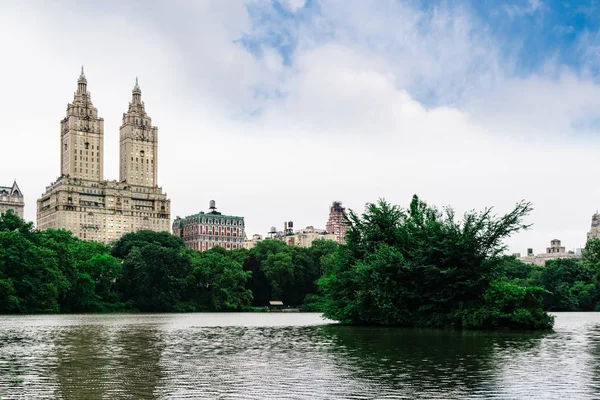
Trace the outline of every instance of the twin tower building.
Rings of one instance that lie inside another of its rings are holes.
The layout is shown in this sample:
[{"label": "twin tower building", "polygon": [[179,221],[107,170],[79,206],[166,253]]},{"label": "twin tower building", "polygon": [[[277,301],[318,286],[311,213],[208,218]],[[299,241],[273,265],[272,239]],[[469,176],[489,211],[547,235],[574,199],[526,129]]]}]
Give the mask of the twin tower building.
[{"label": "twin tower building", "polygon": [[127,233],[141,230],[170,231],[170,201],[157,183],[158,159],[158,128],[152,125],[152,121],[146,112],[137,80],[132,92],[132,98],[128,110],[123,116],[120,132],[120,164],[118,181],[104,180],[104,121],[92,103],[90,94],[87,90],[87,81],[82,67],[73,102],[67,106],[66,116],[60,123],[61,174],[59,178],[47,187],[45,192],[37,202],[37,229],[67,229],[82,239],[110,243]]}]

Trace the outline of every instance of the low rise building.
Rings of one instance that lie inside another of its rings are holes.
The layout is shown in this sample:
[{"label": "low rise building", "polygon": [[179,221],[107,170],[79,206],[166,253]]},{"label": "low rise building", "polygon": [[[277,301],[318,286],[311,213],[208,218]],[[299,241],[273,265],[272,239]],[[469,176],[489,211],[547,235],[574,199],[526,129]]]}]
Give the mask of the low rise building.
[{"label": "low rise building", "polygon": [[0,186],[0,214],[10,209],[12,209],[16,215],[17,215],[21,218],[24,218],[24,197],[15,180],[12,186]]},{"label": "low rise building", "polygon": [[181,237],[184,241],[187,248],[203,251],[219,246],[229,250],[241,248],[245,247],[245,226],[243,217],[224,215],[217,211],[215,200],[210,200],[210,210],[206,213],[202,212],[182,218],[177,217],[172,224],[172,233],[177,236]]},{"label": "low rise building", "polygon": [[544,266],[548,260],[552,260],[562,258],[566,258],[577,259],[581,258],[581,252],[566,251],[565,247],[561,245],[561,241],[557,239],[552,239],[550,247],[545,248],[547,252],[534,255],[532,249],[528,249],[527,256],[523,257],[518,257],[519,260],[523,262],[528,264],[532,264],[538,266]]},{"label": "low rise building", "polygon": [[288,246],[310,247],[315,240],[327,240],[338,241],[339,236],[335,234],[329,233],[323,229],[316,229],[312,226],[307,226],[306,228],[294,231],[293,228],[293,222],[289,221],[284,223],[284,231],[276,231],[274,226],[269,233],[269,238],[285,242]]},{"label": "low rise building", "polygon": [[256,246],[257,244],[263,240],[263,238],[262,236],[258,234],[254,234],[252,237],[252,239],[246,239],[244,242],[243,247],[249,250]]}]

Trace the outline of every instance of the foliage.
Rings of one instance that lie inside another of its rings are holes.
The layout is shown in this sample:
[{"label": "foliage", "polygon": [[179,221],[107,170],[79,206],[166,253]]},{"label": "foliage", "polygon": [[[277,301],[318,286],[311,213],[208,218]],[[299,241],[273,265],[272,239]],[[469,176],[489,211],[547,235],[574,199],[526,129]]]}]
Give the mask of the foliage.
[{"label": "foliage", "polygon": [[549,315],[544,311],[542,295],[546,292],[542,287],[536,286],[523,287],[503,280],[491,282],[483,297],[484,301],[483,306],[471,312],[465,312],[462,316],[462,326],[466,328],[487,329],[505,327],[515,329],[550,329],[553,325],[554,317]]},{"label": "foliage", "polygon": [[26,223],[12,212],[0,215],[0,313],[108,312],[113,311],[224,311],[247,310],[253,306],[263,308],[275,296],[287,305],[301,306],[306,297],[313,302],[318,298],[316,282],[321,273],[320,258],[337,248],[334,242],[318,241],[313,248],[305,249],[290,247],[279,241],[265,241],[252,250],[240,249],[229,251],[218,247],[202,253],[186,249],[182,240],[166,232],[141,231],[125,235],[110,246],[99,243],[79,240],[68,231],[54,230],[36,231],[31,223]]},{"label": "foliage", "polygon": [[[502,240],[521,229],[528,228],[521,222],[531,209],[531,204],[523,202],[518,203],[514,210],[501,217],[492,216],[490,208],[480,212],[467,212],[461,221],[456,221],[453,209],[447,208],[442,212],[414,196],[409,209],[405,210],[381,200],[376,204],[367,204],[366,211],[361,217],[350,211],[349,218],[350,228],[346,236],[347,246],[343,246],[324,264],[326,268],[319,283],[323,292],[323,309],[325,316],[345,323],[436,327],[451,326],[481,327],[485,326],[528,327],[548,327],[547,320],[529,321],[522,315],[526,309],[534,319],[546,315],[540,305],[531,300],[541,294],[534,288],[529,288],[514,301],[506,303],[512,308],[503,307],[500,312],[490,305],[491,298],[504,293],[514,295],[506,286],[501,290],[491,284],[495,277],[504,247]],[[487,309],[485,324],[481,325],[465,320],[466,315],[483,312]],[[509,315],[520,313],[513,321]]]},{"label": "foliage", "polygon": [[166,232],[142,231],[125,235],[110,246],[77,239],[72,233],[62,230],[39,231],[10,211],[0,214],[0,313],[112,312],[117,311],[210,311],[263,310],[270,300],[281,300],[287,306],[298,307],[305,311],[324,311],[326,316],[348,323],[417,326],[453,326],[471,328],[490,328],[503,327],[536,329],[551,326],[552,320],[542,311],[583,311],[600,309],[600,240],[592,239],[587,243],[582,260],[565,259],[550,261],[543,267],[526,264],[512,257],[503,256],[502,240],[525,226],[520,222],[532,206],[521,202],[511,213],[499,218],[492,215],[490,210],[466,213],[462,221],[457,221],[451,209],[438,210],[415,198],[407,210],[382,202],[368,205],[362,217],[350,212],[347,245],[316,239],[310,248],[295,247],[276,240],[264,240],[251,249],[226,250],[219,247],[203,252],[186,249],[182,240]]}]

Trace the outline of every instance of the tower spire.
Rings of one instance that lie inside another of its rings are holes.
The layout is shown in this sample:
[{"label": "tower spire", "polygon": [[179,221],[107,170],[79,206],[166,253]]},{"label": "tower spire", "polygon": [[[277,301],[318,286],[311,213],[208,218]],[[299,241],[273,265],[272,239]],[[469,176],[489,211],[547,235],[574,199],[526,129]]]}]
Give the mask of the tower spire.
[{"label": "tower spire", "polygon": [[81,67],[81,71],[80,75],[78,79],[78,93],[83,94],[85,94],[87,90],[87,81],[85,76],[83,64]]},{"label": "tower spire", "polygon": [[135,85],[132,91],[132,100],[133,104],[141,104],[141,90],[139,86],[138,78],[136,75],[136,80]]}]

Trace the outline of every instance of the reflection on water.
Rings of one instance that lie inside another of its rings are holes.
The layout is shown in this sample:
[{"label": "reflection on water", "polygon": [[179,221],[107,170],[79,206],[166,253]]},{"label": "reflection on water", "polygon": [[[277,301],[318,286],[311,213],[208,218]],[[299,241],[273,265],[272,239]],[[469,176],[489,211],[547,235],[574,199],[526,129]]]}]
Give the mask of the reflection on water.
[{"label": "reflection on water", "polygon": [[332,398],[355,399],[520,399],[596,399],[600,397],[600,313],[559,313],[554,333],[464,332],[436,330],[350,327],[327,323],[316,314],[176,314],[81,316],[0,316],[0,394],[2,399],[158,399],[184,398],[255,399],[328,399]]}]

